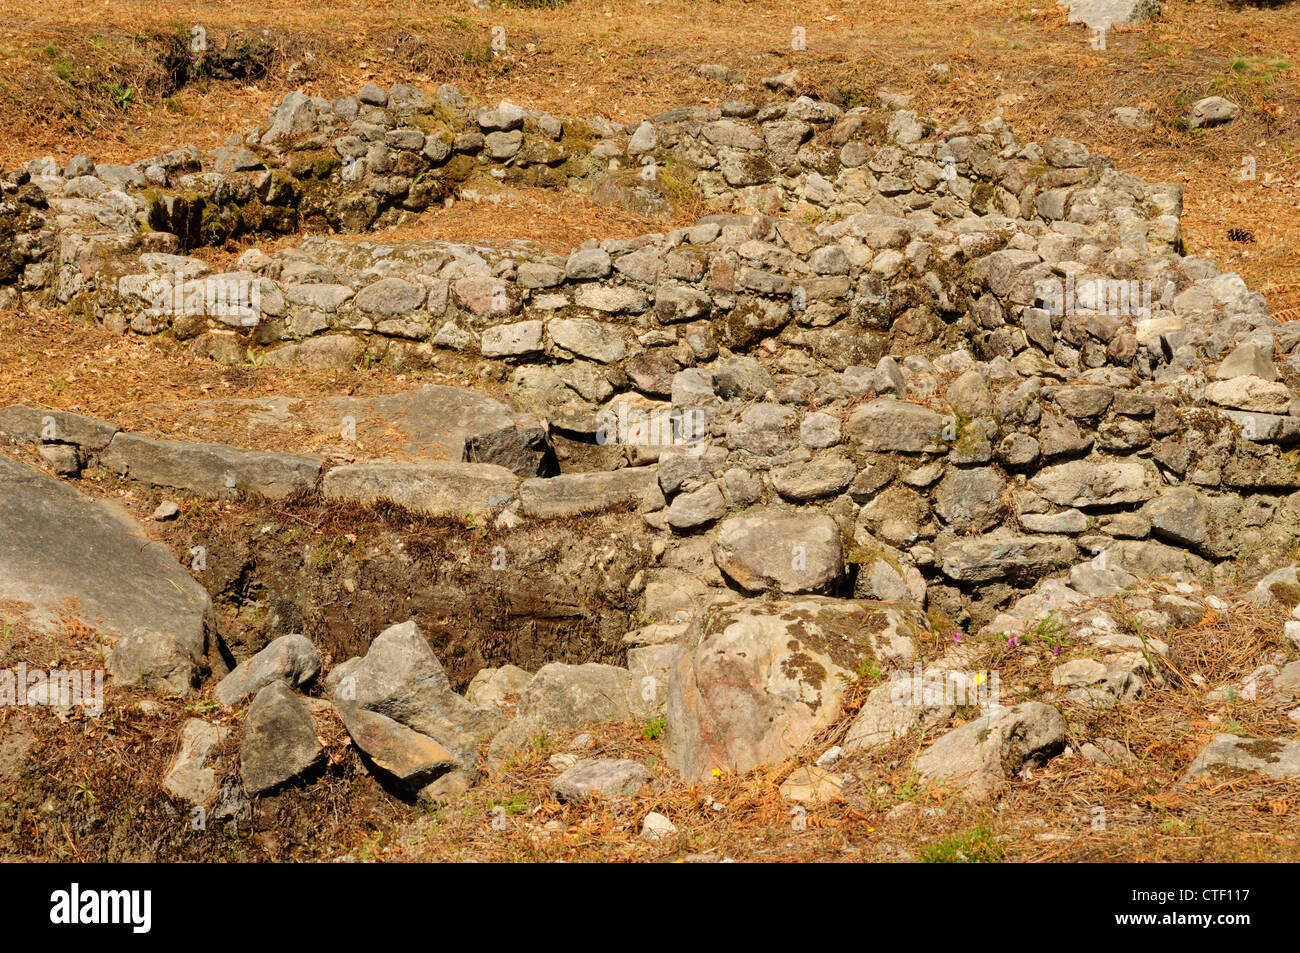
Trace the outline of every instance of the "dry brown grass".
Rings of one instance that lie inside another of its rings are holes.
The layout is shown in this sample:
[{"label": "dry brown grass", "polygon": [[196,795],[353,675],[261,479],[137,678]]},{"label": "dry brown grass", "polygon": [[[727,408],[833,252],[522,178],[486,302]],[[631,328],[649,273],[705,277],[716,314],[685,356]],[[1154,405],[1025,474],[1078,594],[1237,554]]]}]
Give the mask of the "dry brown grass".
[{"label": "dry brown grass", "polygon": [[[886,4],[761,0],[579,0],[543,9],[394,0],[364,5],[267,0],[215,9],[205,2],[157,4],[119,0],[100,6],[13,0],[0,35],[0,117],[9,134],[0,145],[0,162],[10,165],[47,152],[65,159],[80,151],[104,160],[125,160],[191,141],[208,148],[256,123],[287,89],[293,64],[295,83],[323,96],[353,91],[368,79],[434,84],[450,80],[484,103],[506,98],[565,116],[599,114],[627,122],[672,106],[755,94],[760,76],[798,67],[813,89],[842,101],[869,101],[876,86],[888,85],[914,93],[916,107],[943,120],[982,120],[1001,107],[1023,138],[1069,135],[1109,154],[1122,170],[1186,186],[1185,227],[1189,244],[1273,293],[1275,308],[1300,306],[1300,288],[1293,277],[1300,252],[1296,217],[1300,194],[1295,139],[1300,112],[1296,70],[1269,66],[1298,48],[1300,25],[1294,2],[1267,7],[1169,0],[1159,20],[1141,29],[1111,31],[1105,51],[1092,51],[1084,26],[1066,24],[1063,12],[1048,2],[1034,11],[995,0],[899,0]],[[233,33],[264,33],[280,52],[268,77],[253,84],[210,82],[188,85],[163,104],[150,54],[162,49],[182,26],[205,24],[214,45]],[[135,106],[106,105],[102,81],[74,91],[54,74],[50,43],[72,64],[85,64],[138,88]],[[1243,103],[1245,118],[1226,128],[1199,133],[1178,129],[1177,119],[1196,98],[1219,91]],[[699,76],[697,66],[710,61],[734,65],[746,73],[746,89],[730,91]],[[1129,130],[1107,119],[1111,107],[1144,104],[1158,120],[1150,131]],[[522,224],[489,211],[469,224],[493,233]],[[508,50],[493,57],[488,46],[492,26],[505,27]],[[951,82],[929,83],[925,71],[934,61],[950,64]],[[807,30],[807,51],[792,52],[789,31],[798,24]],[[1254,232],[1255,244],[1234,244],[1225,234],[1232,225]],[[1257,180],[1240,182],[1241,159],[1255,156]]]}]

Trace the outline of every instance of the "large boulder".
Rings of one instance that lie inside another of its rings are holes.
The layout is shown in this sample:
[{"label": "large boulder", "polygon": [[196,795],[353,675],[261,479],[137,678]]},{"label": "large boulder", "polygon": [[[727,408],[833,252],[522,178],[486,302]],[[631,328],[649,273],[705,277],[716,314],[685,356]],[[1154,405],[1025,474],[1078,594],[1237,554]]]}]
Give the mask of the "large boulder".
[{"label": "large boulder", "polygon": [[740,774],[762,764],[779,764],[839,716],[841,698],[867,664],[891,664],[911,660],[916,641],[926,625],[924,616],[914,607],[811,596],[782,602],[717,602],[705,608],[693,620],[669,677],[666,708],[665,759],[688,780],[704,779],[715,769]]},{"label": "large boulder", "polygon": [[141,685],[187,694],[203,664],[215,622],[209,595],[161,544],[151,542],[137,523],[123,510],[109,501],[93,501],[73,488],[0,455],[0,571],[0,598],[22,606],[32,624],[53,630],[75,619],[115,644],[108,658],[109,672],[120,685]]}]

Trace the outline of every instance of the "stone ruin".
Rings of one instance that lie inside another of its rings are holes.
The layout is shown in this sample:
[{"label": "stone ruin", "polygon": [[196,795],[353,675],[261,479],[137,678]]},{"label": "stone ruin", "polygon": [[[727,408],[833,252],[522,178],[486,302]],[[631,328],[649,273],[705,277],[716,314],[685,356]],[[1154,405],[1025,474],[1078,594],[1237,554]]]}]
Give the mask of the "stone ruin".
[{"label": "stone ruin", "polygon": [[[800,95],[775,76],[770,100],[673,109],[635,124],[561,118],[509,104],[473,109],[455,88],[367,87],[332,101],[291,92],[258,129],[205,154],[193,146],[125,165],[37,160],[0,177],[0,302],[25,308],[62,308],[123,334],[169,335],[201,359],[316,368],[368,366],[490,381],[497,397],[436,384],[388,398],[194,403],[190,412],[258,422],[258,447],[164,440],[73,414],[14,405],[0,411],[0,435],[33,447],[63,477],[99,466],[125,479],[207,498],[345,501],[509,529],[610,512],[650,547],[646,566],[616,583],[639,601],[624,665],[550,663],[534,674],[509,665],[483,669],[461,695],[412,622],[385,629],[366,653],[332,668],[317,699],[297,696],[321,676],[320,653],[301,635],[283,636],[227,673],[208,596],[174,560],[151,549],[152,571],[178,580],[139,625],[72,571],[41,587],[20,581],[37,544],[0,559],[0,593],[43,607],[72,591],[118,641],[109,668],[119,684],[208,691],[232,708],[250,700],[240,755],[246,792],[272,791],[321,760],[307,708],[332,703],[360,751],[403,790],[447,797],[540,731],[665,716],[667,762],[690,781],[784,759],[837,718],[844,687],[868,665],[913,680],[922,635],[953,628],[954,648],[927,666],[960,683],[970,638],[1012,635],[1057,612],[1096,653],[1061,666],[1061,701],[1119,704],[1159,678],[1160,633],[1201,616],[1195,594],[1243,569],[1261,576],[1297,533],[1300,327],[1274,320],[1264,297],[1206,259],[1183,254],[1180,186],[1143,182],[1075,141],[1019,142],[1003,119],[941,127],[885,94],[878,106],[847,109]],[[629,239],[592,239],[562,256],[529,242],[386,241],[349,237],[461,201],[488,201],[493,184],[566,189],[670,223],[697,204],[711,211],[688,226]],[[943,737],[916,765],[924,779],[955,779],[972,795],[995,792],[1012,766],[1049,759],[1064,743],[1061,715],[1042,699],[994,708]],[[110,554],[140,530],[106,518],[72,487],[1,457],[8,498],[0,528],[74,513]],[[866,752],[917,724],[942,724],[955,704],[896,705],[886,685],[872,694],[841,747]],[[330,432],[345,423],[402,431],[405,442],[358,457],[294,451],[301,434]],[[198,804],[217,796],[200,769],[221,728],[189,726],[168,789]],[[1149,639],[1119,632],[1096,601],[1144,588]],[[585,767],[575,789],[614,791],[638,774],[620,765]],[[251,246],[223,273],[187,253],[232,239]],[[255,242],[308,229],[327,232],[267,254]],[[1282,692],[1300,673],[1271,669]]]}]

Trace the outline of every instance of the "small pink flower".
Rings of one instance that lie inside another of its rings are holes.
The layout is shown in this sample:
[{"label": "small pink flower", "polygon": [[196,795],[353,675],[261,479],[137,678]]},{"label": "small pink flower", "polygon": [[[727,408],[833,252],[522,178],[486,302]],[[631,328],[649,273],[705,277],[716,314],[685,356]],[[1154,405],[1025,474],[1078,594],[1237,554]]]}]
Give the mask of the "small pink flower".
[{"label": "small pink flower", "polygon": [[1061,650],[1061,646],[1054,646],[1051,653],[1055,656],[1059,656]]},{"label": "small pink flower", "polygon": [[952,634],[953,641],[955,645],[959,644],[962,638],[962,634],[958,630],[954,630]]},{"label": "small pink flower", "polygon": [[1017,647],[1021,644],[1018,635],[1013,634],[1008,638],[1007,643],[1007,647]]}]

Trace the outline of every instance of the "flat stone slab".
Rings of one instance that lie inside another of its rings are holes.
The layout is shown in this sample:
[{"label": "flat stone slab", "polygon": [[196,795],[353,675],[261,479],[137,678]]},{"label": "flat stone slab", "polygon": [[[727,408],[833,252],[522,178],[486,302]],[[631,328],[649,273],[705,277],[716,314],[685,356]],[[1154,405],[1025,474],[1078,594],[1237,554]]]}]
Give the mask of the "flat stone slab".
[{"label": "flat stone slab", "polygon": [[425,516],[461,518],[469,514],[483,518],[501,509],[516,497],[521,479],[505,467],[482,463],[430,462],[419,464],[398,464],[372,463],[337,467],[327,472],[322,485],[322,493],[327,500],[356,502],[370,505],[386,501]]},{"label": "flat stone slab", "polygon": [[579,761],[560,775],[553,783],[553,788],[558,797],[565,800],[580,800],[591,796],[612,797],[636,794],[643,785],[650,783],[653,779],[651,772],[641,763],[627,759],[591,759]]},{"label": "flat stone slab", "polygon": [[1201,752],[1192,763],[1184,776],[1185,781],[1204,775],[1216,778],[1231,778],[1255,772],[1274,778],[1287,778],[1300,776],[1300,741],[1295,740],[1246,738],[1228,734],[1218,734]]},{"label": "flat stone slab", "polygon": [[336,706],[354,744],[363,751],[373,764],[400,784],[410,788],[420,788],[459,766],[455,757],[436,741],[384,715],[363,709],[353,704],[344,703]]},{"label": "flat stone slab", "polygon": [[145,684],[185,693],[190,689],[195,667],[206,652],[207,634],[215,625],[209,596],[163,545],[151,542],[138,524],[125,512],[110,502],[93,501],[74,488],[0,455],[0,589],[0,598],[26,604],[32,623],[56,628],[64,621],[78,621],[118,644],[109,657],[109,672],[123,685]]},{"label": "flat stone slab", "polygon": [[192,805],[205,805],[211,803],[217,794],[218,780],[210,761],[211,752],[228,736],[230,729],[206,722],[201,719],[191,718],[185,722],[181,734],[181,749],[175,761],[162,781],[163,788],[174,797]]},{"label": "flat stone slab", "polygon": [[36,408],[15,404],[0,409],[0,435],[25,443],[64,443],[76,445],[87,451],[96,452],[106,448],[119,429],[116,425],[80,414]]},{"label": "flat stone slab", "polygon": [[518,415],[497,399],[469,390],[432,384],[409,392],[365,397],[296,398],[284,397],[199,401],[146,405],[141,413],[154,416],[171,415],[186,421],[187,435],[202,436],[217,432],[230,434],[225,439],[267,448],[291,447],[311,453],[341,444],[355,453],[356,458],[397,462],[465,460],[466,443],[474,436],[493,433],[514,425]]},{"label": "flat stone slab", "polygon": [[312,488],[321,472],[322,458],[292,454],[245,450],[222,444],[156,440],[136,434],[118,433],[100,457],[101,464],[127,478],[153,485],[185,490],[207,498],[227,500],[251,497],[279,500]]},{"label": "flat stone slab", "polygon": [[602,510],[637,501],[657,484],[657,470],[652,467],[637,467],[605,472],[576,473],[549,478],[526,479],[520,486],[520,496],[525,514],[533,517],[548,518],[569,516]]}]

